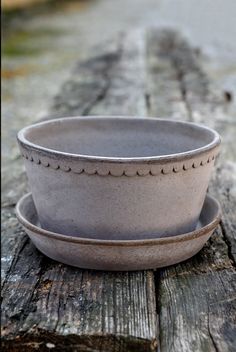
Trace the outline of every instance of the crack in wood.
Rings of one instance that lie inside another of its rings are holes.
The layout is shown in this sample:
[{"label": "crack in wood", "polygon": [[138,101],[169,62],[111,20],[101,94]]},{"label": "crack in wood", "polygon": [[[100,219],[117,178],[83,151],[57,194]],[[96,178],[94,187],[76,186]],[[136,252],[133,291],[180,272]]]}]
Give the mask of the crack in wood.
[{"label": "crack in wood", "polygon": [[208,333],[214,349],[215,349],[216,352],[220,352],[216,343],[214,339],[214,337],[211,332],[210,324],[209,319],[209,306],[208,308],[208,312],[207,323]]},{"label": "crack in wood", "polygon": [[233,264],[235,271],[236,269],[236,262],[233,254],[231,249],[232,247],[230,242],[227,237],[226,232],[223,221],[221,221],[219,225],[220,225],[224,241],[227,246],[228,250],[228,255],[232,263],[232,266]]}]

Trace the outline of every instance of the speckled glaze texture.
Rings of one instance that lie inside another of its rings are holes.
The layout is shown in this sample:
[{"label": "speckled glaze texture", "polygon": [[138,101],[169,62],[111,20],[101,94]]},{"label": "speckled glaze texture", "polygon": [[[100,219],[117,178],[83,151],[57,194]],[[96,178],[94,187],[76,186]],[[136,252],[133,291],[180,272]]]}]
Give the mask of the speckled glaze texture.
[{"label": "speckled glaze texture", "polygon": [[220,138],[216,132],[205,127],[183,122],[178,122],[164,119],[116,117],[79,117],[53,120],[30,126],[20,131],[18,135],[18,141],[25,165],[33,197],[42,227],[53,232],[76,236],[81,232],[87,237],[105,239],[140,239],[150,237],[162,237],[191,231],[195,229],[202,208],[214,162],[219,150]]},{"label": "speckled glaze texture", "polygon": [[[39,226],[38,218],[31,194],[26,194],[18,203],[16,209],[18,219],[33,242],[41,252],[53,259],[66,264],[82,268],[119,271],[153,269],[178,263],[191,257],[198,252],[209,238],[220,221],[221,212],[219,204],[216,200],[211,197],[207,196],[205,200],[198,224],[197,229],[192,232],[172,237],[140,240],[100,240],[68,236],[50,232],[43,229]],[[84,237],[83,233],[79,234]]]}]

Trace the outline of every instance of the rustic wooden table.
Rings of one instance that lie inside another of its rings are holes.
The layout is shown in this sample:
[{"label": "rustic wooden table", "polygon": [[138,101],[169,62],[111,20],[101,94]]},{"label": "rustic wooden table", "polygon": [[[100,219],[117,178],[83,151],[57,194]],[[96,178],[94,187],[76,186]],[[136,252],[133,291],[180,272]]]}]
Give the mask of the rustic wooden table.
[{"label": "rustic wooden table", "polygon": [[64,84],[51,109],[49,117],[81,115],[104,115],[168,116],[173,118],[204,123],[218,130],[223,138],[223,146],[210,187],[210,193],[219,199],[222,207],[223,217],[221,224],[199,254],[184,263],[155,271],[131,272],[100,272],[76,269],[50,260],[37,251],[16,220],[14,208],[16,201],[28,190],[21,157],[14,160],[4,168],[4,180],[2,218],[2,342],[4,351],[144,351],[178,352],[203,351],[236,351],[236,277],[235,273],[236,243],[236,190],[233,140],[236,132],[235,123],[227,112],[231,103],[230,93],[224,94],[214,87],[206,72],[206,62],[200,51],[195,49],[177,33],[170,30],[137,30],[121,36],[118,42],[109,43],[88,60],[77,65],[71,78]]}]

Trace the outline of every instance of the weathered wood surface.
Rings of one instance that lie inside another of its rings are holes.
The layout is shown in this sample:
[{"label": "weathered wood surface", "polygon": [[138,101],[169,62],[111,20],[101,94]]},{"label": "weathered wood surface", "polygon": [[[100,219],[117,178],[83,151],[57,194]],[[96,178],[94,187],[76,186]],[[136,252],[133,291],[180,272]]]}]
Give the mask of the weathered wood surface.
[{"label": "weathered wood surface", "polygon": [[[169,104],[169,113],[175,116],[177,110],[188,120],[203,123],[217,129],[223,137],[222,153],[210,187],[211,194],[215,195],[221,202],[223,213],[223,220],[218,229],[200,253],[191,260],[176,266],[159,271],[156,277],[157,307],[160,328],[159,341],[161,351],[236,351],[236,284],[235,261],[236,227],[235,163],[227,160],[228,154],[234,162],[236,157],[234,136],[236,131],[235,122],[227,114],[228,107],[222,92],[215,92],[203,68],[203,63],[199,52],[190,47],[188,43],[172,32],[161,32],[156,41],[157,37],[156,33],[151,34],[151,40],[154,44],[150,46],[152,53],[152,58],[156,53],[159,59],[151,73],[152,80],[158,80],[158,72],[164,73],[167,67],[168,78],[166,82],[169,99],[176,101],[176,89],[181,98],[182,104],[179,110],[176,104]],[[159,104],[154,101],[152,114],[157,114]],[[169,67],[173,70],[171,74]]]},{"label": "weathered wood surface", "polygon": [[221,201],[224,216],[222,223],[200,253],[192,259],[172,267],[155,271],[124,273],[99,272],[75,269],[52,261],[39,253],[18,225],[14,213],[14,205],[27,188],[21,160],[16,154],[11,163],[6,162],[3,171],[2,279],[2,340],[5,351],[49,351],[153,351],[158,347],[160,351],[235,351],[236,341],[236,280],[235,276],[236,232],[235,146],[233,137],[236,130],[235,123],[228,112],[231,103],[226,101],[223,93],[215,90],[204,70],[204,59],[199,51],[193,48],[175,32],[166,30],[137,31],[121,36],[119,42],[108,45],[86,62],[77,65],[70,80],[63,86],[52,107],[49,116],[102,114],[152,116],[166,116],[205,123],[217,129],[223,136],[223,149],[209,191]]}]

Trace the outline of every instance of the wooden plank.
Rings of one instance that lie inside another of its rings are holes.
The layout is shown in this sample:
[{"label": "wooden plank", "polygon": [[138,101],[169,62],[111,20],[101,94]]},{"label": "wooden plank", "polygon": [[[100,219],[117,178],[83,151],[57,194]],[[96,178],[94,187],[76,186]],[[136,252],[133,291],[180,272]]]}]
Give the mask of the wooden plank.
[{"label": "wooden plank", "polygon": [[147,51],[147,81],[146,85],[147,93],[146,93],[148,109],[148,113],[150,116],[167,117],[175,119],[188,120],[188,111],[183,96],[178,76],[175,68],[169,55],[169,51],[163,48],[171,47],[172,43],[172,38],[168,33],[170,31],[148,30],[146,34],[147,45],[146,43]]},{"label": "wooden plank", "polygon": [[136,30],[131,32],[126,35],[125,40],[123,39],[120,45],[120,50],[121,58],[108,74],[107,77],[109,88],[106,93],[106,98],[104,101],[100,100],[90,111],[90,115],[106,115],[108,114],[120,116],[124,115],[127,116],[147,116],[147,108],[145,96],[145,85],[146,63],[145,56],[146,52],[145,31],[136,29]]},{"label": "wooden plank", "polygon": [[[22,161],[17,157],[10,163],[5,163],[4,177],[5,181],[5,190],[3,194],[3,211],[2,256],[3,260],[2,291],[2,342],[5,351],[48,351],[51,347],[53,351],[151,351],[156,350],[157,340],[157,328],[154,275],[152,271],[124,273],[99,272],[77,269],[54,262],[39,253],[17,223],[13,207],[18,199],[26,190],[25,176],[22,171]],[[144,58],[144,35],[138,31],[124,38],[116,45],[109,46],[94,57],[76,67],[71,78],[62,88],[48,117],[75,115],[94,113],[119,114],[144,114],[146,105],[142,75],[145,71]],[[14,175],[10,172],[14,167]],[[138,68],[139,74],[135,74]]]},{"label": "wooden plank", "polygon": [[[191,121],[201,122],[217,129],[221,133],[223,138],[222,155],[217,165],[209,191],[221,201],[223,212],[223,219],[221,225],[200,253],[190,260],[176,266],[157,271],[156,275],[157,297],[157,309],[159,314],[160,344],[160,351],[235,351],[236,341],[236,302],[235,289],[236,285],[235,258],[235,240],[236,236],[235,225],[236,203],[235,176],[235,157],[232,153],[234,149],[235,123],[226,113],[225,101],[222,94],[214,88],[203,69],[204,62],[200,54],[175,32],[166,30],[161,32],[152,31],[150,36],[149,55],[153,57],[157,56],[160,74],[167,77],[166,86],[171,88],[171,97],[173,87],[179,85],[185,109],[179,109],[179,113],[170,110],[169,106],[162,105],[162,114],[169,114],[174,117],[175,113],[180,114],[184,110],[184,118]],[[155,81],[148,95],[154,95],[150,100],[150,109],[154,115],[158,115],[160,104],[151,103],[155,100],[159,86],[159,82],[155,87]],[[169,76],[170,68],[173,73]],[[177,104],[174,109],[178,109]],[[231,161],[227,161],[230,157]]]},{"label": "wooden plank", "polygon": [[211,272],[207,267],[205,272],[198,271],[193,272],[192,267],[187,271],[185,267],[180,266],[163,272],[160,281],[160,287],[159,292],[160,298],[160,342],[161,350],[166,351],[235,351],[235,311],[236,307],[235,302],[235,273],[233,269],[226,270],[222,269]]},{"label": "wooden plank", "polygon": [[[221,160],[214,176],[212,184],[210,186],[210,190],[219,200],[221,204],[223,215],[221,224],[221,228],[223,233],[224,238],[228,246],[229,256],[232,260],[235,265],[236,261],[236,164],[226,160],[223,164],[223,154]],[[226,135],[224,144],[226,149],[227,142]]]}]

